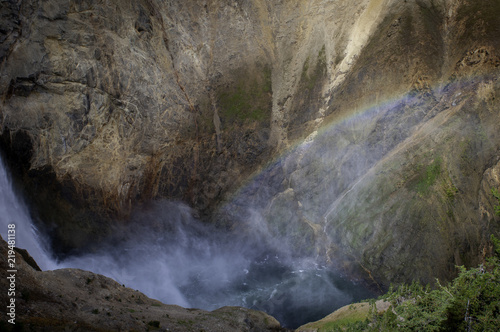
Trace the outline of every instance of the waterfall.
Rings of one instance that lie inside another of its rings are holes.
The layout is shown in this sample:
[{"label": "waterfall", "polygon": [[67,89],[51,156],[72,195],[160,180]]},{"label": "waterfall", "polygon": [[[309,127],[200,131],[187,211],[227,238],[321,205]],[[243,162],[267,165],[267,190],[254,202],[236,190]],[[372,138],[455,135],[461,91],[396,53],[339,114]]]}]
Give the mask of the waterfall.
[{"label": "waterfall", "polygon": [[15,224],[15,235],[16,247],[26,249],[35,260],[42,270],[54,269],[57,265],[48,253],[39,233],[32,221],[27,208],[23,200],[16,194],[10,177],[2,160],[0,158],[0,233],[5,241],[7,238],[8,225]]}]

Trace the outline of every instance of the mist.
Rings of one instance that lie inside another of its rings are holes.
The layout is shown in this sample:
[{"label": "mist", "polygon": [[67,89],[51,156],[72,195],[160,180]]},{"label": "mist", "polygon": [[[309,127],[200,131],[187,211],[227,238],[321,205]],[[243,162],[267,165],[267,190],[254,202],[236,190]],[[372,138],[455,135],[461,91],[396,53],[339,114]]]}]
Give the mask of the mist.
[{"label": "mist", "polygon": [[[59,263],[60,267],[84,268],[110,277],[127,286],[139,290],[148,296],[169,304],[175,304],[186,307],[214,310],[223,306],[241,306],[267,312],[276,318],[285,326],[293,328],[312,320],[319,319],[342,306],[373,295],[364,288],[342,277],[339,273],[318,264],[313,259],[292,257],[290,247],[278,245],[278,241],[260,228],[263,224],[257,220],[248,226],[245,233],[219,229],[212,225],[202,223],[193,216],[193,211],[187,206],[179,202],[159,201],[150,204],[133,215],[131,224],[113,231],[114,235],[96,253],[70,258]],[[253,212],[253,218],[258,219],[258,215]]]},{"label": "mist", "polygon": [[130,222],[114,229],[111,236],[94,252],[66,258],[62,260],[53,257],[47,249],[43,236],[33,224],[27,207],[14,191],[8,174],[2,164],[0,171],[0,208],[1,234],[6,239],[7,225],[13,222],[16,226],[16,246],[28,250],[43,270],[66,268],[79,268],[110,277],[123,285],[140,291],[167,304],[174,304],[189,308],[212,310],[225,306],[241,306],[267,312],[279,320],[283,326],[294,328],[309,321],[319,319],[342,306],[374,295],[363,287],[350,281],[339,273],[318,264],[314,259],[293,257],[291,248],[271,235],[259,213],[249,209],[246,214],[245,224],[237,230],[218,229],[213,225],[200,222],[189,207],[179,202],[163,201],[154,202],[142,207],[132,215]]}]

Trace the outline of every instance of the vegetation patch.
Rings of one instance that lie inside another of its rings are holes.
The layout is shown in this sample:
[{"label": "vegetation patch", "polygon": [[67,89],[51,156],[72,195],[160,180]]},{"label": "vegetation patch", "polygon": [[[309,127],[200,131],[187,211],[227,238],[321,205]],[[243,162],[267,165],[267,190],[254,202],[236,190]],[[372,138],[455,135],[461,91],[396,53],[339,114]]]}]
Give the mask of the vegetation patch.
[{"label": "vegetation patch", "polygon": [[402,285],[396,290],[391,290],[383,297],[391,302],[395,316],[391,319],[384,319],[376,318],[373,327],[392,330],[396,329],[402,331],[406,330],[439,331],[444,330],[467,331],[494,331],[500,324],[500,241],[492,236],[491,239],[496,248],[494,256],[488,259],[485,264],[468,270],[464,267],[459,267],[459,276],[446,286],[439,285],[438,289],[432,290],[427,286],[423,286],[417,283],[410,285]]},{"label": "vegetation patch", "polygon": [[[462,266],[458,267],[459,275],[445,287],[437,281],[438,288],[434,289],[416,282],[402,285],[395,289],[391,287],[389,291],[378,299],[390,302],[392,306],[381,315],[377,311],[373,302],[370,306],[370,311],[364,315],[356,311],[351,315],[333,317],[334,313],[321,321],[307,325],[307,327],[314,327],[321,331],[496,331],[500,325],[500,240],[491,235],[491,241],[495,248],[493,256],[487,259],[485,263],[476,268],[468,269]],[[332,315],[332,321],[325,324],[317,325],[326,320]]]},{"label": "vegetation patch", "polygon": [[194,322],[193,320],[179,320],[176,322],[180,325],[185,326],[191,326],[195,323]]},{"label": "vegetation patch", "polygon": [[220,115],[223,120],[236,121],[242,122],[249,121],[265,121],[270,119],[272,107],[271,69],[265,66],[260,73],[250,75],[245,73],[240,74],[236,84],[225,91],[219,92],[218,97],[218,102],[220,109]]},{"label": "vegetation patch", "polygon": [[451,202],[453,202],[457,193],[458,193],[458,189],[452,184],[448,186],[445,186],[445,192],[447,199]]},{"label": "vegetation patch", "polygon": [[301,85],[305,88],[311,90],[317,85],[326,74],[326,50],[324,44],[318,54],[316,65],[312,71],[310,68],[310,59],[309,57],[305,60],[302,71],[301,78]]},{"label": "vegetation patch", "polygon": [[431,186],[434,185],[437,179],[441,173],[441,167],[442,161],[440,157],[436,157],[433,162],[424,169],[421,170],[416,183],[415,189],[420,195],[424,195],[428,193]]},{"label": "vegetation patch", "polygon": [[360,304],[349,306],[348,310],[340,311],[338,316],[332,321],[326,323],[320,326],[318,330],[320,332],[333,331],[331,330],[341,329],[342,326],[350,326],[354,327],[358,326],[358,323],[363,323],[368,317],[370,307],[368,303],[360,303]]},{"label": "vegetation patch", "polygon": [[498,200],[498,204],[495,206],[494,207],[495,212],[499,217],[500,215],[500,193],[496,188],[492,188],[491,191],[493,196]]}]

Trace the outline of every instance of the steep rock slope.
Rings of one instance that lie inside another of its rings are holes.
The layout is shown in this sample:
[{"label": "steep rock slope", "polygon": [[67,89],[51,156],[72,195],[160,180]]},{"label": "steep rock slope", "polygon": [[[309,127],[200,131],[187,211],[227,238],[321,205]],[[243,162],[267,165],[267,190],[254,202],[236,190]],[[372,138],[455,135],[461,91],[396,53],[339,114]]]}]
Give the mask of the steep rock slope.
[{"label": "steep rock slope", "polygon": [[500,8],[491,1],[488,8],[465,2],[395,2],[383,12],[385,16],[357,55],[347,72],[334,72],[326,96],[327,106],[303,124],[313,127],[323,123],[297,147],[259,176],[228,209],[227,213],[249,204],[247,197],[255,198],[252,205],[258,206],[266,216],[270,229],[297,251],[322,257],[373,282],[376,287],[383,288],[390,284],[415,279],[433,283],[435,277],[448,279],[456,273],[455,265],[477,265],[488,249],[488,235],[499,231],[498,219],[492,211],[496,202],[490,190],[498,187],[499,143],[498,82],[499,64],[497,33],[500,27],[500,21],[491,14]]},{"label": "steep rock slope", "polygon": [[489,189],[499,186],[498,39],[500,6],[494,1],[406,1],[384,0],[328,1],[146,1],[97,2],[2,2],[1,92],[2,96],[2,147],[24,183],[42,221],[50,227],[57,251],[64,252],[100,240],[113,220],[126,217],[135,204],[159,197],[182,199],[200,211],[202,217],[230,224],[259,212],[264,218],[265,231],[273,233],[299,255],[313,255],[342,266],[382,287],[395,280],[450,278],[456,264],[477,264],[489,233],[498,231],[498,218],[492,213],[494,202]]},{"label": "steep rock slope", "polygon": [[70,4],[58,1],[43,3],[4,3],[4,12],[11,11],[12,21],[5,21],[7,33],[2,60],[2,136],[6,150],[31,188],[38,188],[33,198],[40,208],[39,215],[46,223],[55,225],[54,234],[62,250],[80,247],[91,241],[99,221],[125,217],[135,203],[157,197],[183,199],[204,212],[269,153],[268,143],[271,108],[271,52],[257,44],[262,42],[269,49],[268,32],[261,27],[270,27],[258,4],[248,9],[216,2],[189,6],[180,1],[168,4],[149,2],[79,2]]}]

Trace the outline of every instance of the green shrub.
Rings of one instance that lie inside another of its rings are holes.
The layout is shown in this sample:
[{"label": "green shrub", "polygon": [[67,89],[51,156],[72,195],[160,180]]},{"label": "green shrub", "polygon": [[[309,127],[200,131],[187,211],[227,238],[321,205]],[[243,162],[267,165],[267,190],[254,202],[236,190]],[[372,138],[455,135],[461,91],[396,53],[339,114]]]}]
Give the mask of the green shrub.
[{"label": "green shrub", "polygon": [[491,191],[493,195],[498,201],[498,205],[497,205],[494,207],[495,211],[496,214],[500,216],[500,194],[498,190],[494,188],[492,188]]},{"label": "green shrub", "polygon": [[222,119],[230,122],[237,121],[241,122],[250,121],[267,121],[271,118],[272,104],[272,92],[271,69],[268,67],[263,67],[260,71],[249,76],[249,73],[240,73],[241,78],[232,86],[223,91],[219,91],[217,99],[220,110],[220,115]]},{"label": "green shrub", "polygon": [[425,170],[425,172],[421,173],[419,178],[419,182],[417,183],[416,188],[417,192],[421,194],[426,194],[429,190],[430,187],[434,184],[441,173],[441,158],[437,157]]},{"label": "green shrub", "polygon": [[391,289],[383,298],[391,302],[392,306],[383,316],[374,316],[368,330],[427,331],[495,331],[500,325],[500,241],[492,235],[491,240],[495,248],[495,254],[479,267],[468,269],[464,267],[458,267],[460,271],[458,276],[447,286],[443,286],[438,283],[439,287],[433,291],[427,286],[416,283],[401,286],[396,290]]}]

